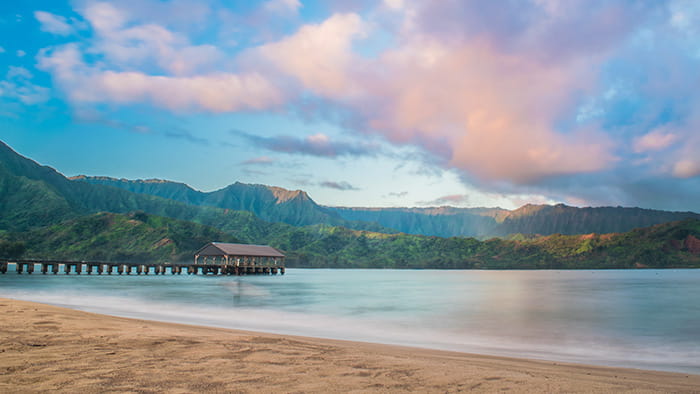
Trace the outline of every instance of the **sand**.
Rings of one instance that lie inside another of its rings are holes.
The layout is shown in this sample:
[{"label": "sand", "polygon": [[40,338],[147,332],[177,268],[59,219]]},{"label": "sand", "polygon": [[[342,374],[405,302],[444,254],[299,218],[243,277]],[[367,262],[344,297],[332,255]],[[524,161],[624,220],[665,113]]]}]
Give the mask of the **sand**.
[{"label": "sand", "polygon": [[700,375],[694,375],[568,364],[488,356],[355,342],[277,335],[113,317],[23,301],[0,299],[0,393],[47,392],[93,393],[98,392],[276,392],[456,392],[460,391],[491,392],[501,391],[524,392],[700,392]]}]

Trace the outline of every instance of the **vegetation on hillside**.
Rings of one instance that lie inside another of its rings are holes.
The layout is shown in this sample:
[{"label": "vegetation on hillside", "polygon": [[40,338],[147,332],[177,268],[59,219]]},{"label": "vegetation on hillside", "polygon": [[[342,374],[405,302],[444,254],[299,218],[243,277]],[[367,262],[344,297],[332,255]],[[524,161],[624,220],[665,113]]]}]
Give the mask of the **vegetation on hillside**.
[{"label": "vegetation on hillside", "polygon": [[[700,221],[693,219],[646,228],[620,234],[558,235],[522,240],[491,239],[484,241],[460,237],[443,238],[401,234],[384,234],[327,226],[294,227],[285,225],[269,226],[277,231],[261,231],[255,228],[259,223],[243,216],[237,232],[260,234],[259,238],[246,238],[247,242],[273,245],[286,253],[288,267],[347,268],[523,269],[642,268],[700,267]],[[0,256],[32,258],[57,258],[81,260],[118,261],[191,261],[194,251],[209,241],[240,242],[240,238],[222,230],[189,222],[136,212],[129,214],[100,213],[25,232],[0,234]]]},{"label": "vegetation on hillside", "polygon": [[228,210],[247,211],[268,222],[283,223],[298,226],[321,224],[346,227],[363,230],[389,232],[396,231],[381,226],[374,222],[354,221],[345,220],[332,209],[320,206],[310,198],[306,192],[299,190],[287,190],[282,188],[257,184],[246,184],[237,182],[226,187],[212,192],[200,192],[185,184],[163,180],[136,180],[118,179],[107,177],[97,177],[80,176],[71,178],[74,182],[105,186],[125,190],[142,195],[155,196],[185,204],[191,206],[220,208]]},{"label": "vegetation on hillside", "polygon": [[[210,241],[268,244],[286,252],[288,265],[295,267],[429,268],[481,268],[486,269],[700,267],[700,220],[695,219],[663,224],[619,234],[553,235],[542,237],[524,235],[480,241],[474,238],[458,237],[444,238],[400,233],[393,234],[356,230],[324,224],[297,227],[283,223],[270,223],[249,212],[202,205],[192,205],[160,197],[132,192],[116,187],[69,180],[51,168],[42,166],[13,152],[9,147],[0,143],[0,257],[17,258],[57,258],[81,260],[126,261],[190,261],[195,250]],[[563,206],[539,206],[518,214],[542,227],[556,222],[581,224],[576,219],[581,211],[593,222],[607,223],[615,219],[615,209],[580,210]],[[624,214],[640,222],[664,219],[664,212],[627,209]],[[284,191],[275,190],[275,198],[306,203],[307,195],[282,195]],[[205,197],[234,198],[237,194],[229,190]],[[548,213],[549,222],[542,216],[533,215],[530,211]],[[491,211],[475,210],[476,214],[489,216]],[[500,219],[504,224],[509,220],[507,216]]]},{"label": "vegetation on hillside", "polygon": [[5,239],[0,241],[0,257],[20,257],[24,258],[130,262],[140,262],[191,261],[194,252],[206,243],[215,240],[226,242],[241,242],[237,238],[211,227],[138,212],[128,214],[100,213],[66,221],[62,223],[21,233],[5,234]]},{"label": "vegetation on hillside", "polygon": [[[269,222],[284,223],[299,226],[319,224],[386,233],[404,232],[408,234],[431,235],[443,237],[464,236],[486,239],[497,236],[502,237],[515,233],[548,235],[557,233],[566,234],[626,232],[636,228],[689,218],[700,219],[700,215],[692,212],[673,212],[635,208],[612,207],[580,208],[563,205],[526,205],[513,211],[497,208],[460,208],[450,207],[428,208],[356,208],[319,206],[305,192],[298,190],[294,191],[263,185],[236,183],[216,191],[206,193],[197,191],[184,184],[161,180],[134,180],[81,176],[73,178],[75,183],[83,183],[118,188],[120,192],[127,190],[142,196],[156,196],[191,206],[219,208],[252,212],[255,216]],[[138,208],[157,214],[163,214],[153,209]]]},{"label": "vegetation on hillside", "polygon": [[700,267],[700,220],[690,219],[685,221],[664,224],[620,234],[558,235],[522,240],[508,240],[496,238],[484,241],[460,237],[443,238],[398,234],[390,235],[355,231],[339,228],[327,228],[319,230],[296,231],[281,238],[269,240],[272,244],[288,251],[290,264],[309,267],[417,268],[504,269],[551,269],[675,267]]}]

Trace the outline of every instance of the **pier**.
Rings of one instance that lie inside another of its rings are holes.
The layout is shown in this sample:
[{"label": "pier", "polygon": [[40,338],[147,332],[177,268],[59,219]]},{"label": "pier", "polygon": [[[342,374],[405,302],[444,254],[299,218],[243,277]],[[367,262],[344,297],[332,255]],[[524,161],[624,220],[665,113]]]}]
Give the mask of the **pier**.
[{"label": "pier", "polygon": [[212,261],[198,264],[188,263],[150,263],[116,262],[72,261],[52,260],[22,259],[0,259],[0,274],[6,274],[13,265],[17,274],[48,273],[55,275],[61,273],[66,274],[129,275],[150,275],[181,274],[185,273],[191,275],[268,275],[285,274],[285,265],[263,263],[238,265],[231,264],[223,265]]},{"label": "pier", "polygon": [[8,259],[0,258],[0,274],[7,274],[10,264],[14,265],[17,274],[27,273],[32,275],[38,265],[42,274],[57,274],[62,271],[65,275],[73,273],[79,275],[84,272],[89,275],[94,273],[98,275],[115,273],[119,275],[147,275],[151,273],[158,275],[186,273],[192,275],[274,275],[279,274],[284,275],[285,271],[284,260],[286,256],[278,250],[269,246],[210,242],[201,248],[195,253],[193,263],[152,263],[118,262],[73,261],[42,259]]}]

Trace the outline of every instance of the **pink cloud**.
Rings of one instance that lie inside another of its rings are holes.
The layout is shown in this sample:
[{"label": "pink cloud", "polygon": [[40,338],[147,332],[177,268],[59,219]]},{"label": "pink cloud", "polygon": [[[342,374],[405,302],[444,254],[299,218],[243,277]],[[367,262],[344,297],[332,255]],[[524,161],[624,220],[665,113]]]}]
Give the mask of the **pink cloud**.
[{"label": "pink cloud", "polygon": [[473,40],[485,40],[505,51],[513,53],[526,53],[530,56],[536,56],[551,62],[567,61],[580,56],[597,56],[613,48],[628,36],[631,30],[642,21],[651,17],[656,10],[652,2],[631,7],[621,3],[604,0],[582,0],[554,1],[548,0],[526,1],[504,1],[498,2],[474,0],[448,1],[436,0],[413,0],[406,12],[411,21],[407,26],[411,33],[434,37],[446,42],[467,42]]},{"label": "pink cloud", "polygon": [[676,162],[673,168],[672,172],[675,177],[682,178],[688,178],[700,176],[700,161],[698,160],[684,159]]},{"label": "pink cloud", "polygon": [[319,24],[304,25],[294,34],[275,42],[265,44],[250,52],[248,61],[253,64],[263,62],[270,65],[277,71],[297,79],[305,88],[324,96],[334,98],[351,95],[357,90],[356,83],[348,72],[352,67],[357,67],[360,59],[353,55],[351,46],[353,39],[364,36],[366,26],[358,15],[351,13],[346,14],[336,14]]},{"label": "pink cloud", "polygon": [[442,155],[448,146],[452,153],[447,159],[448,165],[464,170],[484,180],[499,179],[517,182],[528,182],[543,176],[595,171],[605,168],[614,159],[608,152],[611,143],[604,134],[593,130],[580,130],[567,136],[554,131],[554,119],[571,105],[570,91],[586,89],[592,80],[586,63],[574,63],[562,65],[544,63],[532,58],[501,53],[494,47],[482,42],[454,45],[419,39],[386,54],[381,60],[384,72],[363,85],[369,86],[371,96],[380,102],[367,111],[371,127],[396,142],[405,143],[419,142],[429,148],[443,146]]},{"label": "pink cloud", "polygon": [[[395,46],[373,57],[363,57],[353,50],[355,42],[368,36],[373,26],[354,13],[335,14],[320,23],[304,25],[291,35],[248,50],[234,60],[241,70],[234,73],[209,71],[220,52],[215,47],[191,44],[185,37],[156,24],[130,24],[128,13],[109,4],[95,3],[84,12],[99,39],[87,50],[105,56],[112,67],[85,66],[77,46],[68,46],[41,54],[41,65],[52,72],[73,101],[123,103],[146,102],[175,111],[201,110],[223,112],[280,107],[308,92],[351,111],[367,128],[362,132],[377,133],[397,144],[417,145],[440,157],[439,164],[485,182],[531,183],[553,176],[596,172],[610,167],[617,160],[612,152],[613,141],[593,126],[576,128],[563,134],[554,127],[559,118],[577,107],[576,97],[595,88],[603,38],[622,36],[625,29],[612,23],[618,19],[617,7],[596,7],[592,15],[602,15],[597,26],[601,45],[581,45],[585,50],[555,59],[541,54],[558,42],[542,40],[546,32],[556,32],[568,18],[562,7],[543,2],[539,10],[518,16],[516,21],[499,20],[499,8],[488,8],[485,18],[496,18],[499,28],[489,30],[488,20],[454,39],[444,39],[441,27],[430,17],[426,20],[417,17],[410,3],[391,11],[404,13],[404,22],[397,34]],[[292,148],[318,155],[333,156],[335,146],[313,136],[304,141],[262,141],[278,150]],[[166,75],[151,75],[132,69],[155,62]],[[435,2],[435,15],[453,12]],[[523,35],[508,46],[503,38]],[[484,7],[478,2],[470,2],[470,7]],[[535,51],[532,42],[542,43]],[[448,30],[461,28],[453,24]]]},{"label": "pink cloud", "polygon": [[320,24],[304,26],[291,36],[259,48],[258,53],[279,72],[295,79],[304,88],[351,109],[374,131],[399,144],[417,144],[441,157],[446,166],[459,169],[483,181],[502,180],[517,183],[529,183],[545,177],[599,171],[609,167],[616,159],[611,152],[612,142],[604,133],[591,128],[583,128],[564,134],[555,130],[556,118],[576,105],[572,93],[590,90],[595,85],[597,56],[574,57],[553,62],[536,54],[508,51],[487,38],[454,41],[437,39],[416,29],[404,29],[398,46],[370,60],[353,53],[352,42],[366,36],[368,27],[356,14],[336,14]]},{"label": "pink cloud", "polygon": [[[107,94],[112,101],[117,103],[142,102],[150,102],[172,110],[180,110],[203,109],[215,112],[225,112],[249,109],[263,109],[278,105],[283,101],[281,95],[271,83],[259,74],[215,74],[203,76],[183,77],[152,76],[137,72],[121,72],[105,71],[94,75],[92,81],[98,94]],[[92,97],[82,94],[85,101],[105,101],[102,97]]]},{"label": "pink cloud", "polygon": [[657,129],[642,136],[635,139],[634,144],[634,152],[639,153],[650,151],[655,151],[667,148],[673,144],[678,140],[678,136],[676,134],[662,130]]}]

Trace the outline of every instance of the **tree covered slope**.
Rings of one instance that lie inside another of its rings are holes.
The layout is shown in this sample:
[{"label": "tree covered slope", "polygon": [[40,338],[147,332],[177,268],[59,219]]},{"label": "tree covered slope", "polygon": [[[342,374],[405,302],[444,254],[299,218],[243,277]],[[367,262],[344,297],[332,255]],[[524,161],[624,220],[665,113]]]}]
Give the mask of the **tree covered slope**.
[{"label": "tree covered slope", "polygon": [[[214,241],[268,244],[284,251],[288,256],[288,265],[300,267],[447,268],[482,268],[486,269],[695,267],[700,267],[700,220],[690,219],[611,234],[598,235],[581,222],[599,223],[606,232],[624,215],[632,225],[646,226],[655,221],[685,215],[658,211],[610,208],[584,209],[561,206],[528,206],[516,211],[477,209],[470,214],[512,226],[513,230],[543,228],[550,232],[568,226],[589,235],[512,236],[507,239],[495,238],[482,241],[466,237],[441,237],[396,233],[390,234],[322,224],[299,226],[262,220],[249,211],[186,203],[103,184],[69,180],[51,168],[42,166],[17,154],[5,145],[0,144],[0,256],[39,258],[93,259],[115,261],[153,260],[158,261],[189,261],[194,251],[207,242]],[[462,211],[456,207],[419,212],[423,215],[459,217]],[[276,201],[298,199],[299,193],[286,195],[283,189],[277,191]],[[177,192],[190,193],[181,186],[172,186]],[[232,198],[233,194],[222,193],[218,198]],[[511,223],[527,223],[522,220],[533,222],[519,227]]]}]

